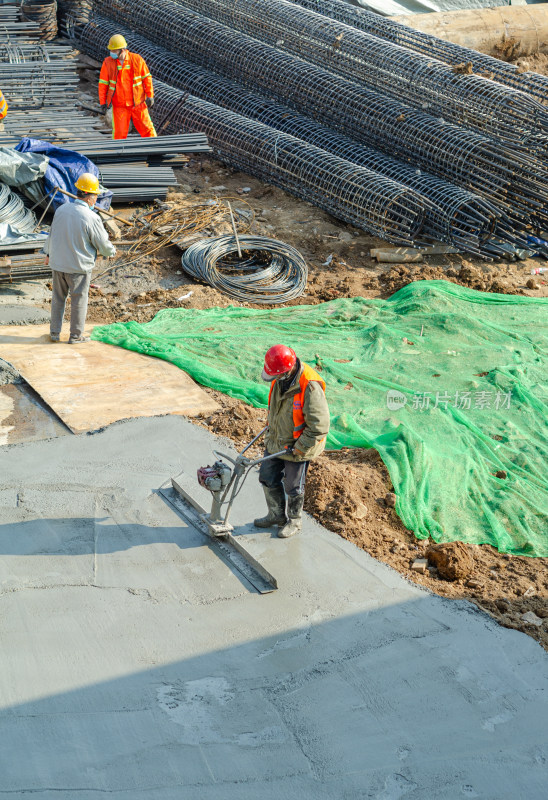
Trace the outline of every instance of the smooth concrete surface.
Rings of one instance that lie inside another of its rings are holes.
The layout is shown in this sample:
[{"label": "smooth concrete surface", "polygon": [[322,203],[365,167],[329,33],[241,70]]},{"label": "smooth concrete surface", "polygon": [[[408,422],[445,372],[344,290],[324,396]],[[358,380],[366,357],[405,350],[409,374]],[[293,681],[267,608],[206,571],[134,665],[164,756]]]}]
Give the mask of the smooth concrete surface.
[{"label": "smooth concrete surface", "polygon": [[203,534],[181,521],[156,491],[170,476],[212,462],[211,448],[219,441],[182,418],[166,417],[120,423],[96,434],[0,448],[0,797],[36,796],[44,800],[128,800],[401,800],[544,800],[548,783],[547,695],[548,655],[527,635],[502,628],[471,605],[429,595],[339,537],[306,520],[303,535],[285,541],[243,525],[264,509],[256,475],[251,475],[238,499],[233,520],[251,550],[278,579],[280,590],[261,597],[209,548]]}]

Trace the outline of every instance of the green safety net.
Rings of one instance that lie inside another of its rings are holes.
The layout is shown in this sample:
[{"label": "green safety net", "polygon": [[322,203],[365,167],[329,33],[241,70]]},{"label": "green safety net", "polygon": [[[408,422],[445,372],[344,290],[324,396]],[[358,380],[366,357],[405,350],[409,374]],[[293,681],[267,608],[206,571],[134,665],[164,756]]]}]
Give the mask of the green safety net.
[{"label": "green safety net", "polygon": [[442,281],[419,281],[405,287],[388,299],[339,299],[327,303],[262,310],[241,307],[163,310],[148,324],[131,322],[95,327],[91,338],[170,361],[189,373],[197,381],[257,407],[267,406],[268,387],[260,378],[265,351],[275,342],[291,345],[300,357],[319,371],[326,382],[331,415],[330,448],[373,447],[379,452],[389,471],[397,497],[396,510],[406,526],[420,538],[430,537],[438,542],[489,543],[502,552],[534,556],[548,556],[548,377],[546,356],[548,340],[548,299],[483,293]]}]

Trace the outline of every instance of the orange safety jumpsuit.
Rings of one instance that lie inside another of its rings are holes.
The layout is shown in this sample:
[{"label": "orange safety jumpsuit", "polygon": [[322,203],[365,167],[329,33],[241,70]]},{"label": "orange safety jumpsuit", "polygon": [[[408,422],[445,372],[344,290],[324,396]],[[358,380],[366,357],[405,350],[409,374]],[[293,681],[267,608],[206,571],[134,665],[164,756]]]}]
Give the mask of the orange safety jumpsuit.
[{"label": "orange safety jumpsuit", "polygon": [[3,94],[0,89],[0,120],[1,120],[6,116],[8,111],[8,107],[7,102]]},{"label": "orange safety jumpsuit", "polygon": [[101,105],[113,106],[113,139],[127,139],[130,121],[132,121],[137,132],[143,137],[153,137],[157,135],[144,99],[154,95],[151,75],[143,58],[137,54],[127,51],[124,61],[107,56],[102,64],[99,81],[99,101]]}]

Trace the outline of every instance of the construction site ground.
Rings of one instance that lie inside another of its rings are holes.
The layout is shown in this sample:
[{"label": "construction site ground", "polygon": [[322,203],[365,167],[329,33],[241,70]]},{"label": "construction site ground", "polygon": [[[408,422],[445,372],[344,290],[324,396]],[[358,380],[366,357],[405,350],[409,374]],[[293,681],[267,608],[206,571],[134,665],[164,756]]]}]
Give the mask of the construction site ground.
[{"label": "construction site ground", "polygon": [[[548,559],[503,556],[490,546],[447,545],[447,566],[432,567],[422,574],[411,567],[431,542],[419,540],[403,526],[387,498],[392,489],[387,469],[374,451],[348,449],[323,454],[312,466],[307,487],[306,510],[325,526],[415,582],[442,596],[470,599],[504,625],[527,633],[548,649]],[[346,296],[387,297],[413,280],[446,279],[478,290],[548,297],[548,282],[543,275],[531,276],[531,270],[544,264],[539,259],[511,262],[489,263],[459,255],[428,256],[424,263],[380,264],[370,257],[370,249],[386,244],[271,185],[234,171],[210,157],[198,157],[176,172],[180,185],[169,193],[168,202],[185,208],[215,198],[227,198],[249,215],[251,232],[283,240],[301,250],[309,265],[307,293],[293,303],[314,304]],[[174,246],[161,248],[145,259],[101,276],[90,293],[88,322],[105,323],[132,320],[147,322],[163,307],[202,308],[225,307],[235,302],[209,286],[199,285],[181,271],[180,251]],[[208,389],[222,407],[221,411],[194,421],[242,446],[264,425],[265,413]],[[48,319],[49,297],[46,281],[1,290],[0,324],[38,323]],[[136,206],[115,209],[126,219],[145,210]],[[228,221],[207,232],[211,235],[230,232]],[[544,624],[535,624],[522,617],[532,611]],[[99,261],[94,274],[99,274],[110,265]]]}]

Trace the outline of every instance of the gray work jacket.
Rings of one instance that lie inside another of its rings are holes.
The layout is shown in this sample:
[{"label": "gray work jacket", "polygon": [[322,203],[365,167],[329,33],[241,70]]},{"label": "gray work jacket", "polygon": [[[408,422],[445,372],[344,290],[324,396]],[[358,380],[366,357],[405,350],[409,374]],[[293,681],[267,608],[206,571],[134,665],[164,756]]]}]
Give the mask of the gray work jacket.
[{"label": "gray work jacket", "polygon": [[49,256],[49,265],[52,270],[69,273],[87,274],[93,269],[97,254],[107,257],[115,255],[116,250],[109,240],[108,235],[98,214],[91,210],[85,202],[79,199],[73,202],[63,204],[56,210],[53,220],[50,234],[44,247],[45,254]]}]

